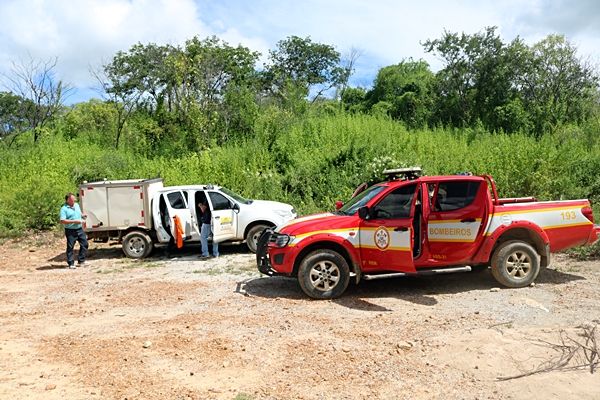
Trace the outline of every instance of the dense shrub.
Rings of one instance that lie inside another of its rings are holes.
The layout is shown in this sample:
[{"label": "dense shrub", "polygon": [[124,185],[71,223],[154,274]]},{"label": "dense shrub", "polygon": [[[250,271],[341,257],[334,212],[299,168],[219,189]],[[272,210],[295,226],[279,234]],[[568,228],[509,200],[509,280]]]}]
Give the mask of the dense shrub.
[{"label": "dense shrub", "polygon": [[[383,116],[317,113],[300,118],[278,108],[264,110],[256,119],[253,134],[232,140],[221,146],[212,145],[200,150],[167,152],[155,147],[146,152],[133,145],[117,150],[86,137],[47,135],[35,146],[25,138],[11,147],[0,144],[0,235],[17,233],[27,228],[46,229],[57,222],[57,214],[65,192],[76,190],[78,184],[85,180],[163,177],[166,185],[207,183],[220,184],[251,198],[264,198],[292,203],[302,214],[332,208],[335,200],[348,198],[358,184],[376,179],[384,168],[399,166],[420,165],[427,174],[452,174],[462,171],[493,174],[502,196],[537,196],[540,200],[578,198],[593,199],[596,215],[600,217],[600,145],[589,132],[589,127],[568,127],[538,139],[525,135],[492,134],[479,128],[464,129],[441,129],[409,131],[403,125]],[[147,138],[159,133],[151,123],[138,133]],[[132,127],[143,127],[141,121],[137,121]]]}]

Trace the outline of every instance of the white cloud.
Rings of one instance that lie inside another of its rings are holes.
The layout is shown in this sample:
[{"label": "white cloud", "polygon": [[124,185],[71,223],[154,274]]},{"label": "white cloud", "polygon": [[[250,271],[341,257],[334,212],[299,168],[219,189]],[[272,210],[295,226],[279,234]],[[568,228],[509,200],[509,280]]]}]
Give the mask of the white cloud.
[{"label": "white cloud", "polygon": [[589,0],[575,9],[565,0],[537,0],[527,3],[518,0],[449,2],[445,1],[400,2],[392,0],[293,0],[107,0],[0,0],[0,72],[8,70],[11,61],[30,55],[35,58],[59,57],[60,77],[82,88],[92,84],[87,67],[109,60],[117,50],[126,50],[136,42],[149,42],[179,44],[196,35],[202,38],[214,34],[233,45],[241,44],[261,53],[263,62],[277,41],[292,35],[309,36],[315,41],[334,45],[343,54],[353,47],[362,50],[363,55],[359,62],[357,76],[360,84],[368,85],[379,68],[398,62],[405,58],[425,58],[436,70],[442,65],[435,57],[424,52],[420,42],[441,37],[443,31],[474,33],[494,24],[505,41],[509,41],[519,35],[531,44],[551,33],[562,33],[579,46],[582,54],[597,58],[600,45],[597,22],[599,14],[595,1]]},{"label": "white cloud", "polygon": [[88,66],[96,66],[109,59],[117,50],[125,50],[137,42],[179,43],[195,35],[204,36],[210,34],[209,30],[200,20],[196,4],[191,0],[99,0],[80,0],[76,1],[60,0],[13,0],[0,4],[0,13],[4,22],[0,27],[0,67],[5,70],[10,67],[10,62],[29,57],[45,59],[57,56],[59,60],[59,73],[62,78],[78,86],[85,86],[91,83]]}]

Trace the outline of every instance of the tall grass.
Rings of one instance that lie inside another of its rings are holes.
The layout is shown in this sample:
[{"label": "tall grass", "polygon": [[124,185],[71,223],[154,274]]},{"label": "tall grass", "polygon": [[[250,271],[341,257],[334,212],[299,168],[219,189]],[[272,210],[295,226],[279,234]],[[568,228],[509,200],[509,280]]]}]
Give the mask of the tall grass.
[{"label": "tall grass", "polygon": [[28,145],[25,137],[10,148],[0,144],[0,235],[14,235],[28,228],[45,229],[57,224],[58,211],[66,192],[76,190],[78,184],[85,180],[163,177],[166,185],[206,183],[223,185],[248,197],[277,200],[291,203],[303,214],[331,208],[335,200],[347,198],[359,183],[375,179],[385,167],[420,165],[427,174],[452,174],[462,171],[493,174],[502,196],[536,196],[541,199],[590,198],[598,204],[600,200],[600,144],[577,127],[567,128],[539,140],[523,135],[494,134],[477,129],[441,129],[408,131],[403,125],[386,118],[362,115],[314,115],[300,119],[280,112],[262,114],[255,125],[255,135],[198,152],[183,152],[174,155],[144,156],[150,152],[135,152],[131,150],[115,150],[82,137],[66,138],[59,133],[47,135],[38,145]]}]

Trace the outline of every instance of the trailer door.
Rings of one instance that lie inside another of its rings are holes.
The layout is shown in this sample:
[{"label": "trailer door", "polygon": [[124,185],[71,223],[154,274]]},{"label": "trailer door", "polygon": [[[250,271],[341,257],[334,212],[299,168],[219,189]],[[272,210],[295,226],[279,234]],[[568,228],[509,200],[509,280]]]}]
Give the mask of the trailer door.
[{"label": "trailer door", "polygon": [[188,206],[188,202],[186,197],[186,193],[180,190],[173,190],[171,191],[165,192],[161,195],[165,198],[165,201],[169,215],[170,232],[175,238],[175,232],[174,215],[179,217],[184,233],[184,240],[189,240],[195,236],[199,236],[198,227],[193,223],[191,212]]}]

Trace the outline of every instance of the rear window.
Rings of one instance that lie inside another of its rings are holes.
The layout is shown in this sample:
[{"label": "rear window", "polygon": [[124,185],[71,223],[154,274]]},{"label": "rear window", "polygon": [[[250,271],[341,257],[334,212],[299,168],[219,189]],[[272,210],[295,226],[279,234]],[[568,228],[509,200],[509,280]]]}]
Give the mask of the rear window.
[{"label": "rear window", "polygon": [[457,210],[465,207],[469,205],[474,201],[481,183],[478,181],[453,181],[451,182],[443,182],[439,184],[435,200],[433,206],[434,210],[439,212]]},{"label": "rear window", "polygon": [[187,208],[186,203],[183,196],[181,192],[177,191],[179,192],[172,192],[167,194],[167,197],[172,208],[175,209],[183,209]]}]

